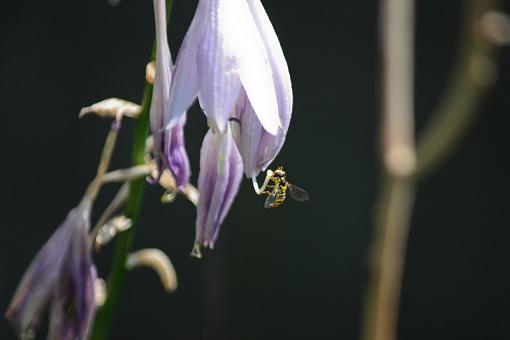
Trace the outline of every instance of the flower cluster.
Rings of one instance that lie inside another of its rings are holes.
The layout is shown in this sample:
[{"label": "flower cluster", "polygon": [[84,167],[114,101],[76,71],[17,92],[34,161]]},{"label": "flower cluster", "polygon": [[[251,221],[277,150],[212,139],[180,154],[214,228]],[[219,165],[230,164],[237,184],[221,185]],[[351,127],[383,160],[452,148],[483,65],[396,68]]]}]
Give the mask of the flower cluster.
[{"label": "flower cluster", "polygon": [[276,34],[260,0],[200,0],[195,15],[178,53],[172,75],[164,17],[164,0],[154,0],[156,12],[157,51],[156,74],[151,120],[152,132],[157,143],[159,164],[169,169],[177,179],[188,180],[189,167],[182,138],[172,138],[173,134],[181,137],[186,111],[197,98],[207,119],[209,128],[202,144],[198,185],[200,196],[197,209],[195,252],[201,246],[213,248],[218,236],[219,229],[238,191],[243,171],[247,177],[254,178],[270,164],[282,147],[290,121],[292,109],[292,91],[290,77],[286,61]]},{"label": "flower cluster", "polygon": [[[243,174],[256,181],[256,176],[268,167],[283,145],[291,117],[292,107],[292,91],[288,68],[276,34],[259,0],[200,0],[196,13],[173,66],[167,36],[165,0],[153,0],[156,26],[156,69],[150,115],[150,125],[152,133],[154,162],[150,159],[147,164],[106,174],[122,116],[136,117],[142,112],[139,105],[113,98],[82,109],[81,116],[92,112],[116,119],[106,140],[96,177],[89,187],[81,203],[71,211],[33,260],[21,281],[6,314],[22,339],[33,338],[47,308],[51,312],[48,339],[71,340],[88,338],[97,307],[105,297],[101,292],[91,254],[91,244],[101,245],[130,226],[131,222],[128,218],[112,219],[123,223],[117,226],[108,222],[108,218],[126,201],[131,174],[138,176],[157,173],[155,181],[183,191],[189,190],[190,166],[184,142],[184,127],[188,108],[197,98],[208,122],[209,129],[204,138],[200,154],[200,165],[194,255],[200,256],[200,247],[214,248],[221,224],[225,218],[239,189]],[[141,264],[152,265],[160,274],[169,292],[177,287],[170,261],[159,251],[150,250],[135,253],[128,257],[127,267],[131,268]],[[90,222],[92,205],[103,183],[119,177],[126,182],[98,222],[97,228],[90,232]],[[167,180],[169,172],[173,175],[174,183]],[[193,201],[196,196],[189,192],[188,197]]]}]

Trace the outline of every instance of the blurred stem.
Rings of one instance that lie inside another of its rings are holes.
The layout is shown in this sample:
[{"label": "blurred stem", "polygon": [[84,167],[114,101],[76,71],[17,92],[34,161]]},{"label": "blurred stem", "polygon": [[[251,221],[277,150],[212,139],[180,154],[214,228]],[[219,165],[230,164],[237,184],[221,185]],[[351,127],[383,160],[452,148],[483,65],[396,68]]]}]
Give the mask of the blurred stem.
[{"label": "blurred stem", "polygon": [[[407,167],[408,157],[400,151],[411,150],[412,144],[392,150],[392,146],[398,146],[395,135],[405,136],[401,129],[408,129],[412,120],[408,117],[393,131],[387,122],[395,109],[403,109],[406,103],[413,102],[410,98],[390,97],[398,88],[398,82],[392,82],[391,78],[397,78],[388,61],[384,62],[384,82],[383,149],[384,171],[378,201],[376,205],[374,240],[371,248],[370,277],[366,293],[363,335],[363,340],[392,340],[397,338],[398,314],[406,250],[417,180],[424,177],[450,155],[469,129],[481,100],[495,81],[497,71],[494,55],[495,47],[489,43],[480,28],[480,18],[489,10],[494,8],[496,1],[472,0],[466,3],[466,14],[457,61],[452,75],[452,79],[440,102],[433,118],[418,141],[416,155],[416,167]],[[382,7],[386,14],[383,18],[383,38],[390,30],[385,26],[397,22],[406,22],[397,16],[403,15],[403,11],[395,10],[392,15],[386,6],[404,6],[397,0],[386,0]],[[384,40],[383,56],[393,55],[388,50],[395,47]],[[412,33],[413,28],[403,26],[392,33],[409,29]],[[413,48],[410,44],[399,48]],[[401,55],[412,55],[409,51]],[[408,107],[410,114],[413,109]]]},{"label": "blurred stem", "polygon": [[416,174],[418,178],[424,178],[452,153],[467,133],[475,120],[480,103],[490,88],[494,85],[497,75],[497,71],[495,58],[496,46],[488,41],[481,30],[480,19],[484,13],[496,7],[498,0],[471,0],[465,6],[464,26],[457,58],[449,84],[436,109],[432,119],[421,134],[417,144],[417,170]]},{"label": "blurred stem", "polygon": [[[125,265],[127,258],[132,246],[138,222],[138,218],[143,198],[146,182],[144,177],[135,179],[131,183],[130,190],[125,209],[125,215],[132,220],[132,227],[118,236],[116,248],[111,271],[108,279],[107,294],[107,298],[103,306],[98,310],[92,332],[90,339],[103,340],[108,338],[115,311],[118,305],[121,292],[127,272]],[[132,162],[132,166],[144,165],[145,145],[149,130],[149,119],[150,109],[153,87],[150,83],[146,83],[143,94],[140,116],[135,120],[133,131]],[[172,0],[166,0],[167,18],[169,18],[172,5]],[[156,45],[154,42],[150,60],[154,60],[156,55]]]},{"label": "blurred stem", "polygon": [[395,340],[398,322],[398,310],[407,242],[415,195],[416,184],[411,178],[405,179],[393,177],[389,174],[384,174],[381,185],[378,202],[376,206],[374,240],[372,247],[370,281],[367,288],[363,335],[363,340]]},{"label": "blurred stem", "polygon": [[386,0],[381,3],[382,42],[381,40],[383,76],[382,129],[382,157],[384,168],[382,184],[376,209],[374,237],[370,262],[371,275],[366,294],[366,302],[364,319],[363,340],[395,340],[397,326],[399,302],[407,239],[415,194],[415,182],[412,178],[416,163],[414,140],[414,0]]}]

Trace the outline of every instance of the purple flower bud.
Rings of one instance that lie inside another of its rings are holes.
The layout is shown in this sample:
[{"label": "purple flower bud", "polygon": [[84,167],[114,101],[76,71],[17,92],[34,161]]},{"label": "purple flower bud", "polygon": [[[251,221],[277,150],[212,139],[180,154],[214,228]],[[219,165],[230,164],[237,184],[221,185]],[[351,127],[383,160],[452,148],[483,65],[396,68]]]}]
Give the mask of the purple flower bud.
[{"label": "purple flower bud", "polygon": [[229,118],[233,115],[235,105],[241,93],[245,93],[258,119],[265,130],[272,135],[276,135],[281,124],[278,112],[278,94],[280,90],[275,88],[276,83],[273,77],[278,74],[278,70],[272,70],[273,61],[271,55],[279,53],[268,50],[274,47],[271,40],[272,26],[268,32],[266,18],[258,18],[258,7],[245,0],[200,0],[196,13],[178,54],[174,74],[174,81],[170,90],[170,106],[165,119],[166,125],[172,128],[197,96],[213,130],[223,133],[227,131]]},{"label": "purple flower bud", "polygon": [[55,232],[35,257],[22,279],[12,300],[6,315],[21,337],[28,337],[36,332],[47,305],[51,304],[49,339],[83,339],[87,337],[95,313],[94,290],[94,282],[97,274],[92,260],[88,242],[88,233],[90,226],[90,217],[91,205],[90,201],[84,201],[76,208],[71,211],[63,223]]},{"label": "purple flower bud", "polygon": [[150,115],[151,130],[154,142],[154,152],[160,175],[167,167],[175,177],[178,188],[183,190],[189,179],[190,175],[190,169],[189,160],[186,152],[184,138],[184,126],[186,121],[185,112],[171,129],[165,130],[164,117],[168,111],[169,105],[169,93],[172,80],[172,61],[167,39],[165,0],[154,0],[154,6],[156,29],[156,46],[157,50],[156,63],[156,69]]},{"label": "purple flower bud", "polygon": [[243,172],[242,165],[242,161],[234,141],[228,129],[226,133],[213,133],[211,128],[204,138],[201,150],[200,165],[200,171],[198,181],[198,187],[200,194],[197,210],[196,229],[196,243],[205,247],[213,248],[218,236],[220,226],[228,212],[238,191]]},{"label": "purple flower bud", "polygon": [[186,120],[186,113],[179,118],[179,119],[176,125],[169,130],[165,131],[165,154],[168,166],[168,167],[174,176],[178,189],[182,191],[184,190],[185,186],[189,181],[190,175],[191,173],[189,159],[186,151],[184,139],[184,127]]}]

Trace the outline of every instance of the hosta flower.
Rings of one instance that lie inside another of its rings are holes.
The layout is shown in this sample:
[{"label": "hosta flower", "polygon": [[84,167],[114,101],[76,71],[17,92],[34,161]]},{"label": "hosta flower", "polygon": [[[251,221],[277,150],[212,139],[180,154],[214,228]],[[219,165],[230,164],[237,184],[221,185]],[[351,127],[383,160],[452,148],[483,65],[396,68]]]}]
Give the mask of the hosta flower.
[{"label": "hosta flower", "polygon": [[246,0],[200,0],[195,15],[178,54],[174,74],[174,79],[170,92],[170,103],[166,121],[168,127],[173,127],[197,96],[213,130],[225,133],[229,122],[234,113],[235,104],[240,96],[245,94],[262,127],[271,135],[276,135],[281,127],[277,94],[285,90],[277,88],[281,82],[274,79],[288,72],[275,69],[281,66],[272,55],[275,54],[272,34],[273,30],[267,18],[262,18],[259,12],[263,10],[259,2],[252,4]]},{"label": "hosta flower", "polygon": [[71,340],[86,338],[92,323],[95,311],[94,292],[94,282],[96,278],[96,271],[92,261],[88,240],[88,233],[90,226],[91,201],[85,200],[76,208],[71,211],[63,223],[55,232],[35,257],[22,279],[12,300],[6,315],[17,331],[21,338],[27,338],[33,335],[37,329],[47,306],[50,305],[50,323],[48,339]]},{"label": "hosta flower", "polygon": [[189,160],[186,152],[184,138],[184,133],[183,129],[186,121],[186,115],[184,111],[171,129],[165,130],[165,124],[164,117],[169,108],[169,95],[172,78],[172,62],[167,37],[165,0],[154,0],[154,6],[156,33],[156,69],[150,115],[151,128],[154,144],[154,152],[160,175],[167,167],[175,177],[178,189],[183,190],[189,179],[190,173],[190,169]]},{"label": "hosta flower", "polygon": [[201,164],[198,187],[200,192],[196,226],[196,244],[208,247],[213,247],[219,232],[219,227],[226,215],[238,190],[243,168],[246,176],[254,178],[270,164],[282,147],[290,121],[292,109],[292,91],[289,72],[278,38],[259,0],[200,0],[195,15],[178,54],[169,96],[169,105],[165,115],[165,123],[168,129],[176,127],[188,108],[197,97],[207,118],[210,129],[204,140],[201,153]]},{"label": "hosta flower", "polygon": [[[196,245],[213,248],[219,233],[220,226],[229,210],[238,191],[243,174],[242,161],[233,139],[228,128],[226,133],[214,133],[211,128],[207,133],[203,141],[200,158],[200,169],[198,181],[198,186],[200,193],[197,209],[196,232]],[[194,255],[199,256],[199,248],[195,247],[195,251]]]}]

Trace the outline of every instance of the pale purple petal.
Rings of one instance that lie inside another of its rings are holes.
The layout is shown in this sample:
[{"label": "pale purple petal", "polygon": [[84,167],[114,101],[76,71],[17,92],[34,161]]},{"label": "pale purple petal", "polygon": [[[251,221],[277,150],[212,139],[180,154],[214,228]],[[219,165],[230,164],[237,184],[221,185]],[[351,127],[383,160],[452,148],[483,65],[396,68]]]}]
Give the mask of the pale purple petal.
[{"label": "pale purple petal", "polygon": [[[259,0],[247,0],[256,25],[262,37],[270,62],[278,103],[278,112],[281,125],[275,135],[268,133],[262,126],[260,122],[254,119],[255,113],[250,100],[241,94],[238,102],[245,102],[244,105],[236,107],[236,116],[240,122],[240,126],[237,127],[236,141],[241,154],[243,158],[244,169],[246,176],[251,177],[255,176],[261,171],[266,169],[282,148],[290,122],[292,111],[292,88],[287,64],[281,47],[270,21]],[[239,124],[233,123],[233,128]]]},{"label": "pale purple petal", "polygon": [[185,113],[178,118],[176,124],[169,129],[165,131],[165,117],[168,113],[170,109],[170,90],[172,79],[172,61],[167,39],[166,16],[165,0],[154,0],[154,8],[156,28],[156,70],[151,107],[150,118],[154,149],[154,155],[160,175],[167,168],[170,170],[176,179],[178,187],[182,190],[189,180],[190,172],[189,160],[185,149],[184,132],[184,127],[186,120]]},{"label": "pale purple petal", "polygon": [[197,61],[198,73],[198,94],[200,105],[209,119],[210,124],[214,129],[223,133],[226,132],[228,120],[234,110],[234,106],[241,88],[241,82],[239,77],[240,59],[237,43],[233,38],[239,33],[240,27],[239,13],[233,11],[241,1],[219,0],[200,0],[204,7],[205,16],[202,23],[204,30],[203,34],[198,41]]},{"label": "pale purple petal", "polygon": [[267,133],[263,128],[250,103],[243,90],[236,107],[236,117],[239,120],[231,122],[234,137],[243,161],[243,165],[244,171],[247,177],[252,177],[257,175],[260,170],[258,166],[259,158],[259,151],[262,146],[260,144],[263,133]]},{"label": "pale purple petal", "polygon": [[182,191],[189,180],[191,172],[190,167],[189,159],[186,151],[184,137],[184,126],[186,122],[186,113],[178,119],[177,124],[165,132],[165,154],[168,167],[174,176],[178,189]]},{"label": "pale purple petal", "polygon": [[253,177],[258,175],[260,171],[265,170],[278,154],[282,147],[286,136],[283,130],[279,130],[276,135],[271,135],[263,128],[246,96],[241,95],[239,99],[238,103],[244,101],[245,105],[236,105],[236,117],[238,120],[231,123],[235,138],[236,143],[243,160],[244,167],[244,171],[247,177]]},{"label": "pale purple petal", "polygon": [[67,225],[74,223],[75,219],[76,211],[72,210],[69,214],[62,226],[57,229],[33,260],[18,286],[17,290],[6,313],[6,317],[14,327],[19,335],[26,334],[37,330],[45,309],[53,294],[53,288],[59,277],[61,265],[67,254],[68,249],[66,245],[71,241],[72,228]]},{"label": "pale purple petal", "polygon": [[229,24],[224,33],[226,43],[239,60],[239,75],[244,89],[261,123],[265,130],[272,134],[276,134],[280,123],[278,115],[278,108],[276,95],[273,81],[271,68],[268,57],[268,53],[246,1],[239,1],[219,0],[219,2],[225,2],[224,7],[229,9],[225,15],[225,19]]},{"label": "pale purple petal", "polygon": [[204,139],[201,150],[200,169],[198,184],[198,188],[200,192],[200,196],[197,209],[196,232],[196,242],[201,245],[212,248],[216,241],[221,225],[229,210],[238,191],[242,175],[242,161],[229,130],[226,134],[214,133],[210,129]]},{"label": "pale purple petal", "polygon": [[[72,210],[34,259],[24,275],[12,300],[6,315],[20,336],[31,334],[36,331],[48,303],[54,303],[58,291],[57,287],[62,282],[64,269],[69,261],[83,261],[84,255],[90,269],[92,264],[87,241],[87,234],[90,227],[90,213],[91,205],[89,201],[84,201],[80,206]],[[83,243],[76,248],[75,244],[78,238]]]},{"label": "pale purple petal", "polygon": [[279,109],[279,117],[281,121],[281,127],[286,133],[291,117],[293,102],[293,95],[290,75],[287,63],[281,46],[275,31],[260,1],[261,0],[246,0],[249,6],[256,25],[261,36],[270,62]]},{"label": "pale purple petal", "polygon": [[50,323],[48,339],[64,340],[87,339],[92,324],[96,309],[94,291],[94,283],[97,277],[97,273],[92,261],[87,237],[88,233],[82,228],[76,230],[71,241],[71,247],[69,256],[64,261],[60,277],[55,286],[55,293],[52,301],[50,317]]},{"label": "pale purple petal", "polygon": [[197,43],[203,34],[205,28],[203,24],[204,18],[206,14],[205,8],[203,8],[208,6],[200,0],[195,15],[182,43],[177,56],[176,63],[173,76],[174,80],[170,90],[169,101],[169,109],[165,116],[165,127],[170,128],[176,124],[181,115],[185,113],[189,107],[196,98],[198,94],[197,63]]},{"label": "pale purple petal", "polygon": [[154,153],[156,161],[160,170],[166,168],[166,163],[164,153],[164,118],[165,114],[168,110],[168,106],[170,86],[172,78],[171,73],[171,57],[167,39],[165,0],[154,0],[154,9],[156,29],[156,68],[150,113],[150,122],[154,145]]}]

